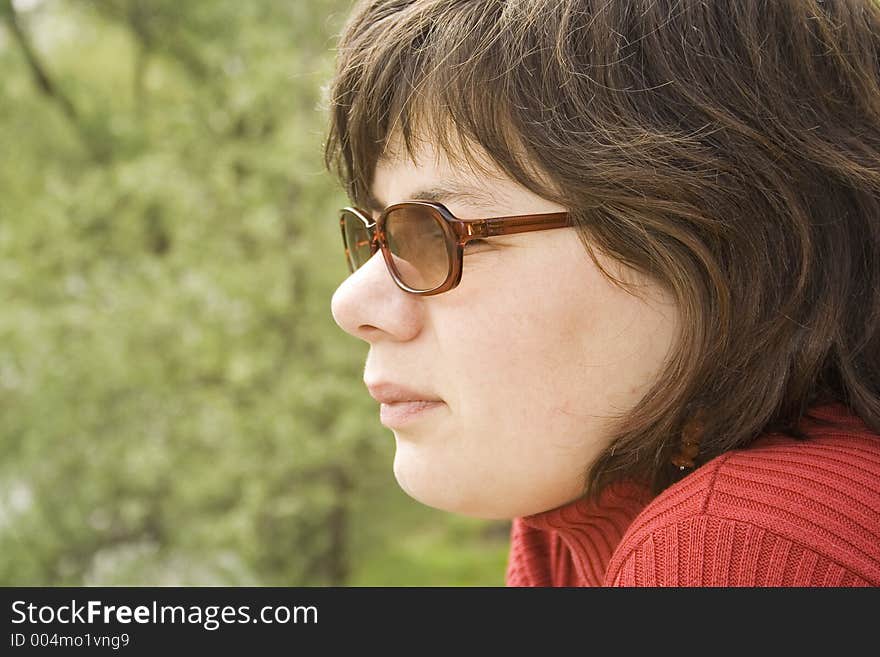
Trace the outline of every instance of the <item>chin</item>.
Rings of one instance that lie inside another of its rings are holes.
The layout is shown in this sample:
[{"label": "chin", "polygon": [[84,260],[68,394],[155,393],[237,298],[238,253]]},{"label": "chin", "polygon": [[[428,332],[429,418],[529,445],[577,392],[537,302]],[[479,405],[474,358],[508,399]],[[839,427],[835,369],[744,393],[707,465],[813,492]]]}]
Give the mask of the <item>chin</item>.
[{"label": "chin", "polygon": [[439,510],[475,518],[490,520],[512,519],[516,514],[498,506],[498,501],[505,496],[492,494],[493,500],[487,499],[485,487],[474,486],[472,482],[456,482],[450,477],[439,477],[434,473],[426,472],[410,463],[398,453],[394,461],[394,475],[399,486],[406,494],[423,505]]}]

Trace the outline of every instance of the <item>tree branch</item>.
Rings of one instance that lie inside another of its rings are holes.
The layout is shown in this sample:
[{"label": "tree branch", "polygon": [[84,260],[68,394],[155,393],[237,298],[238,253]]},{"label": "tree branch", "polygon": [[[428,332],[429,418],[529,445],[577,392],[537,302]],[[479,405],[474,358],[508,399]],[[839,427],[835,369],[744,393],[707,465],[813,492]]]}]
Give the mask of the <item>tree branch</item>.
[{"label": "tree branch", "polygon": [[132,33],[135,44],[135,53],[133,77],[133,100],[137,116],[143,118],[145,111],[145,99],[146,95],[145,82],[148,61],[148,57],[152,49],[152,37],[148,9],[142,0],[134,0],[128,5],[127,18],[128,26]]},{"label": "tree branch", "polygon": [[0,9],[13,37],[18,44],[28,65],[34,81],[40,91],[46,96],[58,104],[69,120],[73,122],[78,130],[80,129],[78,114],[72,102],[55,84],[37,55],[28,37],[22,28],[16,11],[11,0],[0,0]]},{"label": "tree branch", "polygon": [[18,45],[25,59],[35,84],[40,92],[59,107],[91,155],[97,161],[106,160],[107,153],[103,153],[97,149],[85,130],[79,115],[72,101],[55,82],[40,59],[27,34],[20,23],[18,14],[11,0],[0,0],[0,16],[7,25],[15,41]]}]

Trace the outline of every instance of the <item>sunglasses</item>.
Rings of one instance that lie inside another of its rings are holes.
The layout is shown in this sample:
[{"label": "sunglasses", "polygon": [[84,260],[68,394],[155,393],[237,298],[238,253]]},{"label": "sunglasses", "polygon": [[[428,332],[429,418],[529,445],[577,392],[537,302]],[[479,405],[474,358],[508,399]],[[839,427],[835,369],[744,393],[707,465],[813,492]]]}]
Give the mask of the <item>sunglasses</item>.
[{"label": "sunglasses", "polygon": [[381,249],[388,270],[398,287],[409,293],[424,296],[434,295],[454,289],[461,280],[464,247],[469,241],[503,235],[567,227],[573,224],[568,212],[499,217],[465,221],[456,217],[441,204],[427,201],[408,201],[387,206],[374,223],[368,213],[353,207],[342,208],[340,222],[348,267],[352,274]]}]

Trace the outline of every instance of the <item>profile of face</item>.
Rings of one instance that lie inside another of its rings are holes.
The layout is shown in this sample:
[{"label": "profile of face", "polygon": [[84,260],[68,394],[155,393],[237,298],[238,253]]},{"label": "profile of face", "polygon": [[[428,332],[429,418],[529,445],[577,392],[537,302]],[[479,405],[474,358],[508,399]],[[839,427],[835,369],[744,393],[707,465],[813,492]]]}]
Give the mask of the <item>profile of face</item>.
[{"label": "profile of face", "polygon": [[[677,335],[678,313],[670,294],[617,262],[599,257],[604,267],[622,279],[638,283],[638,297],[609,282],[591,260],[573,227],[489,238],[465,249],[461,283],[452,290],[435,296],[415,296],[395,285],[379,252],[344,281],[332,296],[332,313],[340,328],[370,344],[363,378],[372,395],[381,401],[381,422],[393,431],[396,447],[393,470],[400,487],[416,500],[435,508],[481,518],[514,518],[554,508],[582,496],[586,468],[609,443],[614,420],[634,407],[658,375]],[[390,148],[378,165],[372,187],[373,196],[384,205],[421,198],[423,190],[452,189],[473,191],[439,199],[454,215],[465,220],[499,216],[560,212],[566,209],[540,197],[498,171],[489,176],[455,164],[426,143],[410,158],[403,148]]]}]

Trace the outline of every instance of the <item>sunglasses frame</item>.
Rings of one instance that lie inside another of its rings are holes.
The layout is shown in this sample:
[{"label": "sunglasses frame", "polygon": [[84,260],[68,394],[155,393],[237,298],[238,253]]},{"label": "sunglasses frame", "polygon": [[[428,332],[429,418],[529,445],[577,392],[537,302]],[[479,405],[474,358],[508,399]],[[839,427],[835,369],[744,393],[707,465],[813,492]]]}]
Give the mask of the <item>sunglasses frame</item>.
[{"label": "sunglasses frame", "polygon": [[[419,296],[431,296],[454,289],[461,280],[464,247],[470,240],[574,226],[570,213],[565,212],[519,215],[466,220],[459,219],[440,203],[418,200],[413,200],[393,204],[386,207],[374,223],[370,218],[370,214],[355,207],[346,207],[341,210],[340,222],[348,267],[352,274],[355,270],[345,232],[345,213],[352,214],[362,221],[370,237],[371,256],[381,250],[388,270],[397,286],[404,291]],[[428,208],[441,219],[439,223],[444,233],[449,265],[447,277],[440,285],[428,290],[419,290],[409,287],[402,281],[393,261],[385,233],[385,222],[388,215],[395,210],[413,206],[422,206]]]}]

